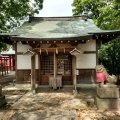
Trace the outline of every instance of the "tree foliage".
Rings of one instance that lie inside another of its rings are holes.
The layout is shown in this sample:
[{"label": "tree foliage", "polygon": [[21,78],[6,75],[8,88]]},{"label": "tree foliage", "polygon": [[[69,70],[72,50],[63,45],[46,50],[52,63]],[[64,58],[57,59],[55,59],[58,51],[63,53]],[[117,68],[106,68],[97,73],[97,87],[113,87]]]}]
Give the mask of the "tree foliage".
[{"label": "tree foliage", "polygon": [[0,42],[0,52],[4,51],[8,49],[6,44],[2,42]]},{"label": "tree foliage", "polygon": [[[43,6],[43,0],[33,0],[35,1],[31,0],[0,0],[0,33],[8,32],[14,28],[18,26],[19,26],[23,19],[24,21],[29,15],[33,15],[35,13],[39,13],[39,10],[41,10]],[[6,50],[7,49],[7,45],[4,43],[0,42],[0,53],[2,50]]]},{"label": "tree foliage", "polygon": [[[83,12],[87,12],[88,14],[88,18],[93,19],[96,25],[102,29],[109,30],[111,30],[120,29],[120,0],[74,0],[73,5],[75,8],[73,10],[73,15],[81,15],[85,13]],[[114,75],[120,74],[120,63],[119,65],[120,57],[120,48],[119,50],[120,44],[120,37],[118,37],[118,38],[107,43],[101,46],[103,47],[99,50],[98,56],[99,58],[99,63],[103,64],[109,70],[109,74],[110,73],[116,74]]]},{"label": "tree foliage", "polygon": [[38,13],[41,8],[42,10],[43,4],[43,0],[34,0],[34,3],[33,1],[32,3],[33,0],[0,0],[0,31],[1,33],[4,32],[8,31],[13,28],[18,26],[20,24],[21,20],[23,20],[30,14]]},{"label": "tree foliage", "polygon": [[76,16],[76,15],[80,15],[84,14],[84,12],[90,13],[89,14],[89,16],[88,17],[92,19],[97,19],[98,18],[100,13],[99,9],[106,5],[107,4],[102,1],[104,0],[98,1],[100,0],[74,0],[73,5],[75,8],[73,10],[73,15]]},{"label": "tree foliage", "polygon": [[100,27],[102,29],[108,29],[106,30],[111,29],[109,30],[114,29],[120,29],[120,0],[74,0],[73,5],[75,8],[73,10],[73,14],[74,16],[79,15],[85,14],[83,13],[86,12],[88,13],[88,18],[93,19],[95,21],[96,25]]},{"label": "tree foliage", "polygon": [[109,73],[117,75],[118,74],[120,74],[120,63],[119,65],[120,61],[119,63],[120,59],[120,49],[119,51],[120,43],[120,37],[117,38],[117,39],[110,41],[107,43],[103,45],[102,46],[102,47],[99,51],[98,58],[99,56],[99,63],[102,64],[107,68],[108,68],[109,72]]},{"label": "tree foliage", "polygon": [[120,29],[120,0],[110,0],[107,4],[107,5],[102,8],[99,9],[100,13],[99,17],[97,18],[97,22],[96,23],[99,27],[103,29],[107,29],[111,30],[112,28],[112,30],[116,29]]}]

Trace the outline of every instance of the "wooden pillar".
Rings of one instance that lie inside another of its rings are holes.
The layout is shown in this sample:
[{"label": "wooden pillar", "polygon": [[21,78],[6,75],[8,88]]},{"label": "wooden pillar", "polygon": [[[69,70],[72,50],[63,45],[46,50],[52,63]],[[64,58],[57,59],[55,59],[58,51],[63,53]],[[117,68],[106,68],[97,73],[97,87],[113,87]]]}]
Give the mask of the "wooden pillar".
[{"label": "wooden pillar", "polygon": [[12,61],[13,71],[15,71],[15,56],[12,56]]},{"label": "wooden pillar", "polygon": [[53,89],[57,89],[57,76],[56,78],[57,74],[57,62],[56,53],[54,51],[54,78],[53,85]]},{"label": "wooden pillar", "polygon": [[38,76],[39,80],[39,84],[41,84],[41,57],[39,53],[38,56],[38,67],[39,71]]},{"label": "wooden pillar", "polygon": [[11,56],[9,56],[9,66],[11,72]]},{"label": "wooden pillar", "polygon": [[13,54],[11,57],[11,67],[13,71]]},{"label": "wooden pillar", "polygon": [[77,85],[76,78],[76,56],[73,55],[72,58],[72,71],[73,81],[73,85],[75,92],[76,90],[76,83]]},{"label": "wooden pillar", "polygon": [[7,75],[8,73],[8,64],[6,65],[7,69]]},{"label": "wooden pillar", "polygon": [[8,62],[8,57],[6,57],[6,70],[8,75],[8,65],[7,60]]},{"label": "wooden pillar", "polygon": [[4,58],[5,60],[4,56],[2,60],[3,66],[4,64]]},{"label": "wooden pillar", "polygon": [[17,61],[17,43],[18,42],[14,43],[15,51],[15,71],[16,83],[18,79],[18,77],[17,64],[18,64]]},{"label": "wooden pillar", "polygon": [[[99,49],[98,44],[100,44],[96,39],[96,65],[98,65],[98,47]],[[101,42],[101,41],[100,40],[100,42]]]},{"label": "wooden pillar", "polygon": [[35,75],[36,77],[35,72],[35,55],[34,55],[32,56],[31,57],[31,89],[34,93],[35,91],[35,80],[36,79]]},{"label": "wooden pillar", "polygon": [[4,72],[6,76],[6,58],[4,56]]},{"label": "wooden pillar", "polygon": [[[0,66],[0,74],[1,76],[2,66],[1,65]],[[1,57],[0,58],[0,64],[1,64]]]},{"label": "wooden pillar", "polygon": [[3,75],[3,71],[4,67],[2,65],[2,77]]}]

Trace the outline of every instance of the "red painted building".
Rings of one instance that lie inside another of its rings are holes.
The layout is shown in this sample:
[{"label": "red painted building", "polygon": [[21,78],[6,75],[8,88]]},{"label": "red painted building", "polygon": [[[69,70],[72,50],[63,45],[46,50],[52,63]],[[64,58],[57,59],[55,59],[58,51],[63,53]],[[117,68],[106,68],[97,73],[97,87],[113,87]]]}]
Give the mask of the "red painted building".
[{"label": "red painted building", "polygon": [[15,70],[15,51],[13,50],[12,49],[11,45],[8,51],[1,52],[0,63],[0,67],[1,69],[0,68],[1,72],[2,76],[4,71],[5,72],[5,76],[8,72],[9,71]]}]

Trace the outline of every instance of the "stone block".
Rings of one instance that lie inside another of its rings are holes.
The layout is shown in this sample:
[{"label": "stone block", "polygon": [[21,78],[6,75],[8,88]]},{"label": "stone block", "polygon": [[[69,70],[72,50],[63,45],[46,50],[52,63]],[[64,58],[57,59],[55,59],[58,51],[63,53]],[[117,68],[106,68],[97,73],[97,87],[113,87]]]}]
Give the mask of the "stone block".
[{"label": "stone block", "polygon": [[2,95],[2,86],[0,84],[0,95]]},{"label": "stone block", "polygon": [[115,87],[99,87],[98,85],[97,90],[97,95],[101,98],[119,98],[120,94],[119,96],[119,88]]},{"label": "stone block", "polygon": [[98,109],[103,110],[111,110],[115,109],[116,110],[120,110],[120,99],[102,99],[98,97],[96,97],[95,100],[96,105]]},{"label": "stone block", "polygon": [[0,96],[0,108],[4,106],[6,103],[5,96]]},{"label": "stone block", "polygon": [[106,84],[101,84],[100,87],[107,88],[117,88],[117,85],[108,83]]},{"label": "stone block", "polygon": [[2,93],[2,86],[0,84],[0,108],[4,106],[6,103],[5,97]]}]

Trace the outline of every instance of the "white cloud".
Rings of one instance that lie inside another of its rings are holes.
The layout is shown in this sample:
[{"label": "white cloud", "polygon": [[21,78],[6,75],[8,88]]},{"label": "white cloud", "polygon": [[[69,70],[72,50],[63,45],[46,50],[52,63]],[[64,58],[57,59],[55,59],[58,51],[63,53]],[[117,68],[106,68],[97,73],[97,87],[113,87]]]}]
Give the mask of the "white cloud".
[{"label": "white cloud", "polygon": [[54,17],[59,16],[72,16],[72,8],[71,4],[73,3],[73,0],[44,0],[43,7],[44,8],[40,11],[39,15],[35,15],[37,16],[44,17],[53,17],[56,16]]}]

